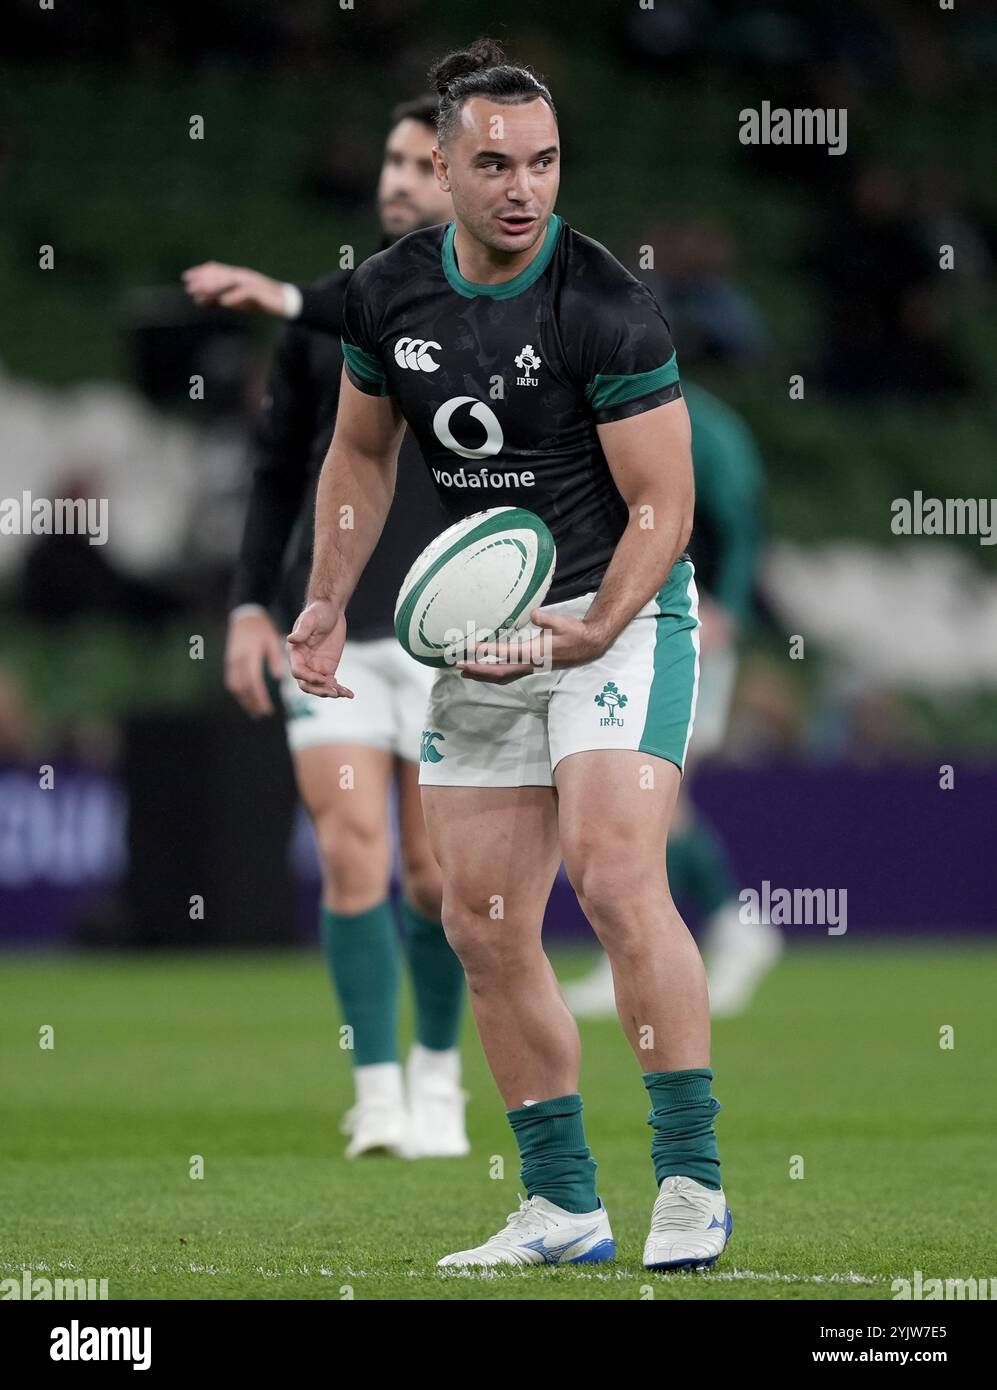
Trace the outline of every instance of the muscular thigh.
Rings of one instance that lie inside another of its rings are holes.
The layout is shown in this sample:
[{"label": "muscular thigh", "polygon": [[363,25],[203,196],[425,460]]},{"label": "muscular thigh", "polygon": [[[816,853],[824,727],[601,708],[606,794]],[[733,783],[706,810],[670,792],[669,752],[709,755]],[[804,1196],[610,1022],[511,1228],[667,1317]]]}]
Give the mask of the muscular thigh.
[{"label": "muscular thigh", "polygon": [[664,759],[634,750],[594,750],[570,755],[559,762],[554,773],[559,799],[559,835],[567,872],[577,890],[591,871],[618,879],[621,890],[647,885],[665,890],[665,844],[682,777],[676,764]]},{"label": "muscular thigh", "polygon": [[393,772],[393,756],[385,750],[361,745],[322,744],[297,750],[293,756],[299,791],[314,825],[324,855],[336,854],[338,845],[344,852],[365,854],[386,876],[390,865],[389,789]]},{"label": "muscular thigh", "polygon": [[423,806],[431,845],[442,870],[444,907],[494,919],[495,899],[500,898],[504,922],[539,924],[560,861],[555,794],[551,788],[531,786],[506,788],[422,785]]}]

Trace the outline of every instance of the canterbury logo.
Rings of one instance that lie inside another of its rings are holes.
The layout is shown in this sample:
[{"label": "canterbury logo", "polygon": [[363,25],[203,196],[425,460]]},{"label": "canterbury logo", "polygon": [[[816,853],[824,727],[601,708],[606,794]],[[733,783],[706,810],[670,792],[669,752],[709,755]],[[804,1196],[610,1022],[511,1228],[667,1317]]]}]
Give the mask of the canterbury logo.
[{"label": "canterbury logo", "polygon": [[440,364],[429,355],[431,349],[441,350],[441,344],[435,341],[403,337],[397,341],[394,347],[394,359],[400,367],[419,371],[432,372],[438,369]]},{"label": "canterbury logo", "polygon": [[434,740],[445,739],[445,735],[439,731],[423,730],[421,734],[420,762],[440,763],[446,755],[434,746]]}]

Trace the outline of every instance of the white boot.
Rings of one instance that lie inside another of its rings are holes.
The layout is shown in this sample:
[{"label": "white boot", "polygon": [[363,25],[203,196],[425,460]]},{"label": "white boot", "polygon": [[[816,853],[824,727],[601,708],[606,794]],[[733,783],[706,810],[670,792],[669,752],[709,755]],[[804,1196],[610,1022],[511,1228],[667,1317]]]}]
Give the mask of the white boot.
[{"label": "white boot", "polygon": [[537,1194],[528,1200],[520,1199],[520,1209],[508,1215],[506,1226],[479,1246],[447,1255],[437,1262],[438,1267],[468,1267],[475,1266],[601,1263],[615,1258],[616,1248],[607,1213],[601,1201],[596,1211],[583,1214],[570,1213]]},{"label": "white boot", "polygon": [[710,1189],[687,1176],[670,1176],[662,1180],[652,1214],[651,1229],[644,1247],[643,1262],[648,1269],[711,1268],[725,1248],[732,1232],[733,1222],[723,1191]]},{"label": "white boot", "polygon": [[341,1131],[352,1136],[344,1155],[350,1159],[365,1155],[382,1154],[405,1156],[407,1120],[401,1064],[395,1062],[357,1066],[354,1071],[357,1101],[343,1118]]},{"label": "white boot", "polygon": [[467,1096],[460,1083],[460,1056],[458,1048],[436,1051],[414,1042],[405,1068],[408,1097],[408,1130],[406,1155],[411,1158],[428,1157],[457,1157],[466,1155],[471,1151],[465,1127],[465,1108]]}]

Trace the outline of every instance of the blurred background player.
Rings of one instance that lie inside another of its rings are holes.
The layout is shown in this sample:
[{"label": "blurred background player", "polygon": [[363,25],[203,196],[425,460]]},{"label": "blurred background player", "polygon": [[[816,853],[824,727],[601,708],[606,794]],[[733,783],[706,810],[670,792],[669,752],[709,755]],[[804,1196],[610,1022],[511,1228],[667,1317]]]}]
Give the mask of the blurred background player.
[{"label": "blurred background player", "polygon": [[[768,922],[741,922],[735,874],[724,843],[693,804],[687,787],[696,761],[710,755],[723,744],[737,674],[738,642],[748,621],[762,533],[763,470],[755,440],[741,417],[707,390],[685,382],[683,388],[692,426],[696,510],[693,535],[688,548],[694,563],[700,598],[700,680],[695,723],[682,787],[666,852],[668,881],[675,899],[693,908],[702,924],[700,942],[707,970],[711,1012],[716,1018],[737,1014],[747,1006],[760,979],[774,964],[783,950],[782,932]],[[565,986],[565,998],[578,1017],[611,1017],[617,1012],[610,959],[604,953],[588,975]]]},{"label": "blurred background player", "polygon": [[[381,1151],[411,1157],[467,1154],[458,1046],[465,977],[440,925],[441,875],[428,842],[418,791],[418,761],[423,716],[434,672],[406,656],[394,636],[392,607],[410,562],[447,523],[411,435],[403,447],[394,506],[347,614],[349,637],[342,661],[360,699],[334,702],[304,693],[288,674],[283,638],[267,609],[276,598],[285,632],[301,606],[311,560],[315,486],[334,428],[343,363],[339,337],[344,293],[352,272],[341,271],[304,286],[284,284],[249,269],[209,262],[184,272],[185,288],[198,304],[268,312],[291,320],[279,335],[256,440],[257,461],[239,557],[232,581],[226,655],[226,687],[253,718],[273,714],[264,671],[279,680],[298,789],[316,832],[322,870],[321,942],[345,1021],[352,1030],[356,1103],[344,1119],[348,1158]],[[453,207],[432,173],[436,99],[428,96],[394,108],[377,191],[383,247],[418,228],[449,220]],[[402,884],[401,908],[414,996],[416,1036],[403,1077],[398,1040],[401,950],[390,898],[392,783],[397,796]]]}]

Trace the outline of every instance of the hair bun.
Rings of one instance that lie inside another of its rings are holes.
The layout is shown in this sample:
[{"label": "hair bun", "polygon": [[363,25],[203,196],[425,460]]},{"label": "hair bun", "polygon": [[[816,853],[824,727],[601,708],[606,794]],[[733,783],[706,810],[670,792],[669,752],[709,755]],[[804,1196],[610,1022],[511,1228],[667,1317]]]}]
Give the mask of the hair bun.
[{"label": "hair bun", "polygon": [[430,79],[441,96],[445,96],[450,85],[458,78],[479,71],[501,65],[505,59],[504,51],[497,42],[488,38],[480,38],[466,49],[450,54],[434,67],[430,73]]}]

